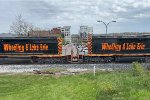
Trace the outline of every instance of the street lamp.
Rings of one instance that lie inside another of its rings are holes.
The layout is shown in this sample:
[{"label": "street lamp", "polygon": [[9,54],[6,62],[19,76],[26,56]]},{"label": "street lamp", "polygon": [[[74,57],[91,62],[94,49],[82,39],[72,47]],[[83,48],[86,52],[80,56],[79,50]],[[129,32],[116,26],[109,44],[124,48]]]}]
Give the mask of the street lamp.
[{"label": "street lamp", "polygon": [[101,22],[105,25],[106,29],[106,37],[107,35],[107,31],[108,25],[112,22],[117,22],[115,21],[111,21],[107,23],[103,21],[98,21],[96,22]]}]

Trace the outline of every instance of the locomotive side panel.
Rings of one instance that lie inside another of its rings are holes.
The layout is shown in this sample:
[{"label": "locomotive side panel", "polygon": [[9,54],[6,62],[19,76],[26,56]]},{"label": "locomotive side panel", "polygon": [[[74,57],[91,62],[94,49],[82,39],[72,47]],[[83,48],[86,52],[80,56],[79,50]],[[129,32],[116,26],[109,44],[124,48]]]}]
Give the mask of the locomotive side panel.
[{"label": "locomotive side panel", "polygon": [[58,43],[57,38],[10,38],[12,39],[8,38],[3,38],[5,39],[0,39],[0,54],[58,54]]},{"label": "locomotive side panel", "polygon": [[144,38],[140,37],[142,38],[119,38],[121,39],[118,38],[117,42],[119,45],[120,43],[122,47],[121,48],[120,52],[126,54],[124,53],[133,54],[150,54],[150,46],[149,42],[150,44],[150,39],[148,38]]},{"label": "locomotive side panel", "polygon": [[150,54],[150,39],[148,38],[105,38],[93,37],[92,42],[92,54]]},{"label": "locomotive side panel", "polygon": [[[103,44],[108,43],[106,44],[117,43],[117,39],[111,38],[101,38],[93,37],[92,40],[92,54],[111,54],[115,52],[112,50],[107,50],[105,49]],[[102,46],[103,46],[103,47],[102,48]]]},{"label": "locomotive side panel", "polygon": [[53,37],[48,38],[44,37],[42,38],[25,37],[21,38],[1,38],[0,41],[0,60],[1,60],[0,64],[9,64],[28,63],[48,64],[53,63],[51,64],[58,63],[66,63],[66,57],[61,55],[62,53],[62,40],[61,38]]}]

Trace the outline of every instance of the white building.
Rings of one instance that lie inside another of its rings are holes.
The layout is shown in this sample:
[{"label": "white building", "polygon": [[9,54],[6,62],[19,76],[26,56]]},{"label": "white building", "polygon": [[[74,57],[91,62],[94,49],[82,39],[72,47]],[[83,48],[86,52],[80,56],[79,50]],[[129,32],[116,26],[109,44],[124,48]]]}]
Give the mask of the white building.
[{"label": "white building", "polygon": [[61,27],[61,33],[65,35],[64,36],[65,42],[71,43],[71,39],[70,30],[71,26],[65,26]]},{"label": "white building", "polygon": [[87,41],[88,37],[88,33],[93,34],[93,27],[84,26],[80,26],[79,35],[80,35],[80,39],[83,41]]}]

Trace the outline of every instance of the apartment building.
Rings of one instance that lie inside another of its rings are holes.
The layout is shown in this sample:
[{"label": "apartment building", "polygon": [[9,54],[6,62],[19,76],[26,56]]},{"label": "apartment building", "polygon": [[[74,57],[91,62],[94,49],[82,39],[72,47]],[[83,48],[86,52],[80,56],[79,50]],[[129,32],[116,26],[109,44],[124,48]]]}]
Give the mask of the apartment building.
[{"label": "apartment building", "polygon": [[88,39],[88,33],[93,34],[93,27],[84,26],[80,26],[79,35],[82,42],[86,42]]}]

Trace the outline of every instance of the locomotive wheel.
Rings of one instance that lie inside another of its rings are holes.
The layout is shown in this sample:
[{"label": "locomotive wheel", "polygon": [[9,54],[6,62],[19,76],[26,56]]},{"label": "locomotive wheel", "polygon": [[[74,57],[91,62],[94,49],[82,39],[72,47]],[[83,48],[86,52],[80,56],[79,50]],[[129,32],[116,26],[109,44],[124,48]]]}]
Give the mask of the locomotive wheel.
[{"label": "locomotive wheel", "polygon": [[109,63],[113,62],[113,58],[111,57],[107,57],[103,60],[107,63]]},{"label": "locomotive wheel", "polygon": [[150,57],[146,57],[145,60],[146,63],[150,63]]}]

